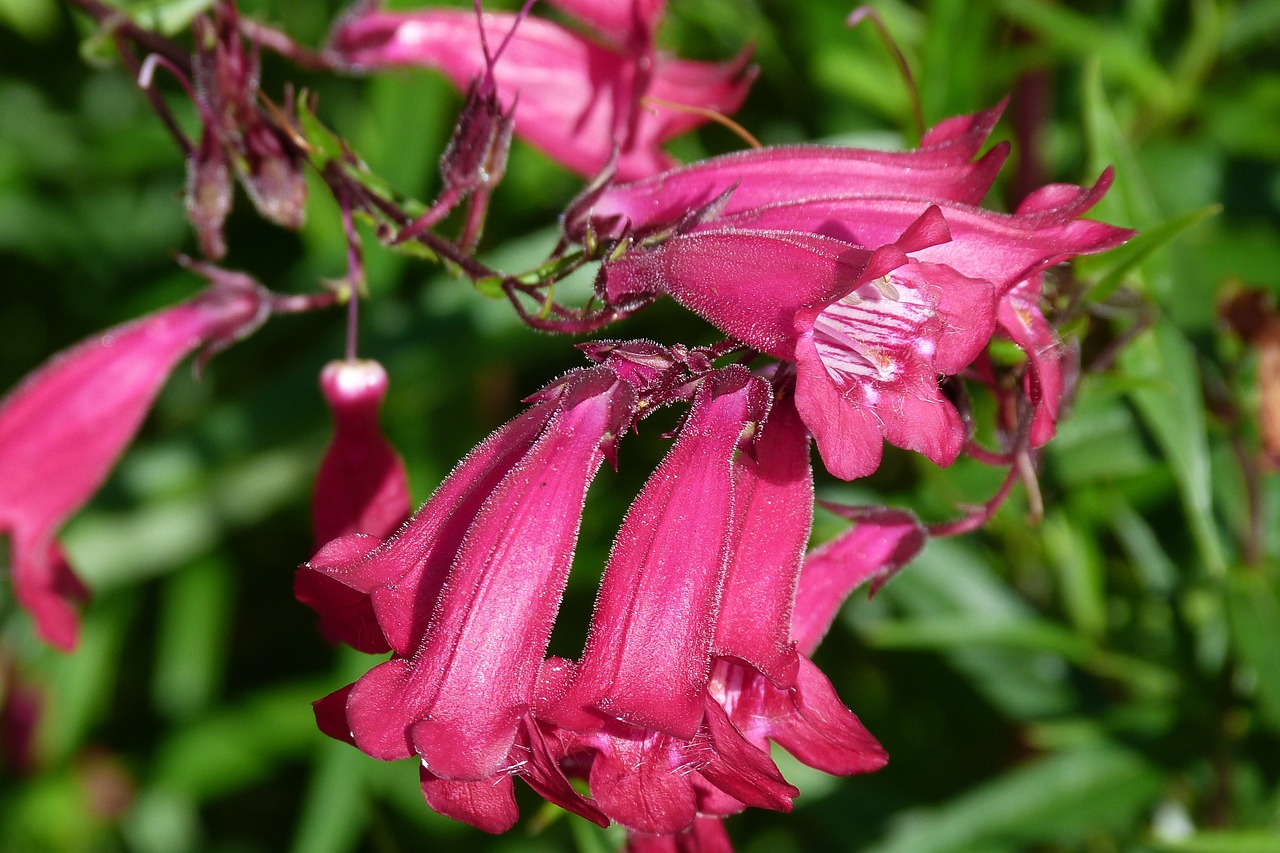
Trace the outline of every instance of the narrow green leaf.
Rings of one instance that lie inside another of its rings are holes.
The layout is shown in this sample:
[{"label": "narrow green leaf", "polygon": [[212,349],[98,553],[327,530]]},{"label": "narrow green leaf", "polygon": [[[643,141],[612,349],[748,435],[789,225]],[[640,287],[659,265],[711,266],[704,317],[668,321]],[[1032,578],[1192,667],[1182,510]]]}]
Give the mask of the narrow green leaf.
[{"label": "narrow green leaf", "polygon": [[1280,656],[1277,652],[1277,643],[1280,638],[1280,599],[1271,579],[1258,572],[1236,571],[1227,581],[1227,602],[1232,642],[1241,659],[1251,667],[1257,679],[1256,693],[1262,710],[1273,726],[1280,728]]},{"label": "narrow green leaf", "polygon": [[1222,212],[1222,204],[1212,204],[1173,218],[1153,228],[1145,229],[1127,243],[1107,253],[1105,257],[1111,264],[1090,291],[1090,298],[1095,301],[1103,301],[1115,292],[1130,274],[1145,261],[1199,223]]},{"label": "narrow green leaf", "polygon": [[152,689],[155,706],[172,717],[188,717],[204,709],[214,698],[225,667],[230,646],[227,642],[230,628],[233,586],[231,567],[215,559],[210,559],[178,572],[166,581],[162,595],[157,633],[155,674]]},{"label": "narrow green leaf", "polygon": [[314,771],[300,814],[292,848],[295,853],[346,853],[357,848],[367,817],[367,804],[362,782],[363,770],[369,758],[346,744],[326,739],[319,749]]},{"label": "narrow green leaf", "polygon": [[886,839],[866,853],[947,853],[951,851],[986,850],[1021,841],[1079,840],[1104,827],[1128,823],[1147,810],[1163,788],[1163,772],[1128,750],[1111,745],[1051,755],[1022,766],[937,808],[908,814],[895,821]]},{"label": "narrow green leaf", "polygon": [[1047,516],[1041,528],[1047,555],[1057,570],[1059,587],[1066,610],[1077,631],[1086,636],[1094,638],[1100,637],[1106,632],[1106,605],[1101,560],[1096,543],[1083,531],[1075,527],[1064,512],[1056,511]]},{"label": "narrow green leaf", "polygon": [[1129,395],[1167,460],[1178,483],[1181,500],[1201,559],[1213,576],[1222,577],[1226,571],[1226,560],[1213,513],[1211,475],[1206,421],[1204,414],[1199,369],[1191,343],[1170,323],[1162,323],[1133,342],[1122,355],[1121,362],[1126,375],[1149,381],[1145,387],[1134,388]]},{"label": "narrow green leaf", "polygon": [[999,9],[1005,17],[1035,33],[1041,41],[1056,52],[1078,59],[1098,58],[1108,76],[1126,83],[1139,92],[1141,96],[1162,110],[1167,110],[1179,98],[1172,82],[1152,56],[1148,47],[1118,21],[1105,21],[1072,11],[1069,7],[1037,0],[1000,0]]},{"label": "narrow green leaf", "polygon": [[1153,847],[1162,853],[1280,853],[1280,832],[1264,830],[1235,830],[1237,831],[1204,832],[1176,841],[1161,841],[1153,842]]}]

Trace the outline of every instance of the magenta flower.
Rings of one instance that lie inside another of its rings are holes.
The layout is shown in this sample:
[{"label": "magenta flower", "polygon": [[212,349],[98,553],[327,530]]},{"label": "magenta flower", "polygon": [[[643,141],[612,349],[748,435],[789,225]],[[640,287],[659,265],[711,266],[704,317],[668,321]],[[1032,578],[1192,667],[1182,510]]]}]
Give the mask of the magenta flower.
[{"label": "magenta flower", "polygon": [[[341,585],[369,600],[379,629],[389,647],[402,657],[411,656],[424,633],[449,567],[472,522],[499,483],[518,464],[543,431],[556,403],[546,398],[490,436],[463,460],[404,528],[383,542],[373,535],[353,534],[334,539],[299,570],[296,587],[331,589],[324,581],[303,580],[303,576],[314,574]],[[351,597],[344,593],[337,599],[324,595],[302,599],[326,620],[342,619],[341,608],[350,605]]]},{"label": "magenta flower", "polygon": [[990,110],[943,120],[926,133],[919,148],[901,153],[818,145],[777,146],[739,152],[707,159],[629,183],[611,185],[583,195],[566,215],[565,228],[572,238],[580,240],[588,229],[599,235],[644,234],[673,227],[687,220],[691,213],[712,206],[717,216],[726,216],[787,200],[852,195],[902,196],[977,205],[985,197],[1009,152],[1007,142],[995,146],[977,161],[973,159],[991,132],[1006,105],[1002,102]]},{"label": "magenta flower", "polygon": [[768,384],[740,368],[728,368],[704,379],[676,443],[635,500],[615,540],[603,580],[583,658],[554,719],[568,729],[589,730],[593,727],[588,711],[685,740],[693,739],[701,724],[715,622],[716,605],[722,591],[734,526],[733,455],[753,437],[769,406]]},{"label": "magenta flower", "polygon": [[220,348],[252,331],[265,320],[269,308],[268,293],[244,276],[225,274],[205,292],[184,303],[103,332],[53,357],[0,401],[0,531],[9,534],[14,592],[19,603],[32,614],[41,637],[65,651],[75,647],[79,622],[70,601],[86,598],[86,590],[73,574],[55,538],[58,528],[98,489],[138,429],[160,389],[178,361],[195,350]]},{"label": "magenta flower", "polygon": [[412,509],[403,461],[382,435],[378,414],[388,388],[387,373],[376,361],[334,361],[324,367],[320,380],[321,389],[334,415],[335,434],[318,471],[312,505],[313,526],[317,547],[341,536],[357,533],[367,534],[381,539],[390,535],[407,519]]},{"label": "magenta flower", "polygon": [[739,660],[765,675],[781,688],[793,685],[799,661],[792,635],[792,612],[801,568],[812,524],[813,484],[808,434],[795,408],[793,383],[788,382],[776,388],[774,402],[762,435],[754,442],[754,454],[739,454],[735,462],[733,489],[735,533],[717,618],[712,646],[714,656]]},{"label": "magenta flower", "polygon": [[[689,111],[674,110],[664,101],[729,114],[742,103],[753,78],[746,54],[724,65],[675,59],[655,49],[653,35],[666,4],[652,0],[607,4],[568,0],[557,5],[599,29],[603,42],[545,20],[501,13],[484,14],[485,34],[489,45],[506,44],[493,71],[498,99],[509,112],[514,111],[516,133],[553,159],[580,174],[593,175],[603,169],[618,148],[617,174],[627,179],[652,174],[674,164],[661,143],[706,121]],[[359,7],[336,27],[330,42],[331,53],[355,70],[375,70],[391,66],[423,66],[439,69],[462,90],[489,70],[473,12],[431,8],[414,12],[390,12]]]},{"label": "magenta flower", "polygon": [[797,403],[831,473],[848,480],[867,475],[879,466],[883,441],[920,452],[941,466],[953,462],[967,437],[960,416],[938,389],[938,375],[958,373],[980,353],[995,329],[998,302],[1017,282],[1071,256],[1112,248],[1133,232],[1075,218],[1099,199],[1109,184],[1109,172],[1093,188],[1047,187],[1037,206],[1009,217],[952,202],[858,195],[782,201],[694,225],[651,248],[637,248],[604,268],[604,292],[617,304],[668,293],[740,341],[797,365]]},{"label": "magenta flower", "polygon": [[[639,834],[676,836],[693,826],[698,815],[726,815],[751,806],[789,811],[797,791],[784,780],[769,756],[769,740],[775,740],[810,764],[835,773],[867,772],[884,764],[883,752],[811,663],[798,655],[791,634],[791,613],[812,500],[806,436],[787,394],[780,394],[774,411],[759,429],[763,382],[734,367],[709,376],[700,386],[681,436],[634,504],[615,541],[581,664],[548,662],[536,714],[550,724],[568,767],[583,767],[594,800],[604,814]],[[753,667],[753,660],[763,660],[772,680]],[[755,638],[748,623],[755,613]]]},{"label": "magenta flower", "polygon": [[[313,528],[317,547],[342,536],[363,534],[380,539],[390,536],[408,517],[412,508],[404,466],[400,457],[382,435],[378,414],[388,386],[386,371],[375,361],[336,361],[326,365],[321,374],[320,387],[334,415],[335,433],[317,474],[312,504]],[[320,572],[300,571],[295,578],[295,596],[321,614],[321,631],[331,642],[343,641],[360,650],[376,654],[390,649],[379,627],[370,596]]]},{"label": "magenta flower", "polygon": [[[533,705],[533,690],[571,562],[586,488],[600,464],[632,418],[634,392],[604,367],[577,371],[541,395],[539,436],[524,452],[507,457],[510,463],[472,518],[443,523],[459,546],[436,553],[436,542],[422,540],[434,517],[418,517],[399,536],[346,574],[358,575],[396,551],[402,578],[423,564],[448,565],[443,578],[420,579],[418,587],[432,586],[436,603],[423,633],[415,638],[411,657],[396,656],[371,670],[350,689],[344,707],[353,742],[370,755],[387,760],[417,755],[434,778],[461,782],[486,780],[506,766],[525,712]],[[422,542],[424,548],[409,550],[395,548],[400,539]],[[339,540],[329,548],[342,548],[351,540]],[[491,466],[476,465],[483,476]]]}]

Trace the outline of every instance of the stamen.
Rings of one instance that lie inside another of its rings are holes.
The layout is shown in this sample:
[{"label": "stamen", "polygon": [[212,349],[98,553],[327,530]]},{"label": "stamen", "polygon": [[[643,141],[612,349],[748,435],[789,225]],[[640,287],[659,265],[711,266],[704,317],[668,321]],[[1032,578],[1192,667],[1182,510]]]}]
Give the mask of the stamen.
[{"label": "stamen", "polygon": [[708,108],[684,104],[650,96],[646,96],[641,100],[642,105],[653,107],[661,107],[700,116],[720,124],[736,134],[751,148],[758,150],[764,148],[758,139],[740,124],[722,113]]}]

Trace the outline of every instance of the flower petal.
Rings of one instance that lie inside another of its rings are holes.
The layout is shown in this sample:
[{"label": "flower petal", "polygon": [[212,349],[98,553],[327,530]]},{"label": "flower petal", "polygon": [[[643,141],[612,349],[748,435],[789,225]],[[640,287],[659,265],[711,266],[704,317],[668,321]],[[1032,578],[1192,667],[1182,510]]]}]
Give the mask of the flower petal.
[{"label": "flower petal", "polygon": [[727,547],[732,528],[733,455],[746,431],[753,430],[768,406],[768,385],[739,366],[724,369],[704,380],[678,439],[633,504],[617,535],[605,572],[583,658],[556,722],[580,730],[591,728],[590,715],[580,711],[586,709],[687,740],[696,735],[701,719],[717,605],[727,563]]},{"label": "flower petal", "polygon": [[792,198],[853,194],[906,196],[978,204],[986,194],[1008,154],[1008,145],[997,146],[976,162],[970,162],[993,127],[1004,104],[977,115],[952,118],[930,131],[922,147],[905,153],[811,145],[778,146],[744,151],[712,158],[629,183],[618,184],[591,198],[587,209],[571,210],[566,216],[566,228],[572,238],[580,239],[589,221],[598,234],[618,234],[626,227],[639,234],[670,227],[681,221],[687,212],[704,206],[731,189],[723,214],[727,215]]},{"label": "flower petal", "polygon": [[768,419],[754,445],[754,459],[744,453],[736,458],[733,488],[735,533],[715,630],[713,649],[716,656],[732,656],[747,662],[781,686],[791,686],[798,660],[791,638],[792,609],[801,566],[812,523],[813,486],[807,432],[795,408],[793,388],[777,392]]},{"label": "flower petal", "polygon": [[476,781],[456,781],[438,778],[420,766],[420,785],[427,804],[439,814],[467,823],[486,832],[500,834],[512,828],[519,818],[512,777],[506,774],[498,774],[492,778]]},{"label": "flower petal", "polygon": [[869,250],[823,236],[793,231],[705,230],[673,237],[652,250],[630,252],[602,269],[607,297],[616,303],[636,294],[667,294],[715,324],[720,330],[778,358],[794,359],[796,313],[801,309],[833,300],[856,288],[873,254]]},{"label": "flower petal", "polygon": [[895,572],[918,554],[925,544],[925,530],[912,513],[883,507],[838,508],[831,505],[824,506],[856,522],[846,532],[816,549],[806,557],[800,578],[792,624],[792,636],[803,654],[812,654],[829,628],[840,608],[852,590],[869,580],[873,582],[873,592]]},{"label": "flower petal", "polygon": [[846,775],[876,771],[887,763],[887,756],[880,744],[868,733],[859,720],[840,700],[826,676],[807,658],[802,657],[795,689],[786,693],[770,691],[763,706],[771,721],[769,736],[799,760],[816,769],[835,775]]}]

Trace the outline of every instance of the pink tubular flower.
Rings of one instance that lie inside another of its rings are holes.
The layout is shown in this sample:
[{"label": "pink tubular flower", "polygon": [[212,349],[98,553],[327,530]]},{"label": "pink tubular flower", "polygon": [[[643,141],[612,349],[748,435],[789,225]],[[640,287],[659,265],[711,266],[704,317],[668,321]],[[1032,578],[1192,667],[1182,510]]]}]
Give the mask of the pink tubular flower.
[{"label": "pink tubular flower", "polygon": [[584,710],[687,740],[694,737],[701,722],[717,605],[723,586],[733,529],[733,454],[752,438],[769,405],[768,384],[739,367],[722,370],[703,381],[676,443],[633,504],[617,536],[603,580],[584,655],[566,695],[560,701],[560,718],[569,728],[592,727]]},{"label": "pink tubular flower", "polygon": [[[631,419],[635,394],[606,368],[593,368],[574,372],[540,396],[536,410],[542,425],[532,445],[516,440],[523,452],[505,454],[491,444],[473,465],[481,480],[501,474],[501,480],[461,499],[460,505],[482,497],[481,507],[457,520],[435,517],[437,498],[448,490],[443,506],[458,492],[473,491],[452,477],[397,539],[350,564],[325,567],[335,577],[383,572],[389,562],[399,562],[400,578],[421,571],[414,584],[436,602],[424,630],[412,639],[412,657],[396,656],[371,670],[346,693],[345,716],[354,744],[372,756],[388,760],[418,755],[434,779],[465,783],[489,779],[506,767],[524,716],[533,703],[533,690],[570,565],[587,484]],[[330,550],[357,550],[347,538],[330,545],[311,565],[313,571]],[[503,429],[518,437],[528,421],[519,419]],[[424,569],[448,568],[443,576],[425,577]],[[438,537],[460,544],[438,551]],[[420,615],[412,612],[404,622],[419,624]],[[417,543],[419,548],[397,547],[401,541]],[[383,587],[397,583],[396,578],[384,576]],[[483,464],[497,457],[504,459],[501,465]],[[330,714],[332,707],[323,705],[317,713]]]},{"label": "pink tubular flower", "polygon": [[[378,414],[389,384],[383,367],[375,361],[334,361],[321,372],[320,387],[334,415],[335,433],[317,474],[312,505],[313,528],[317,547],[342,536],[362,534],[380,539],[391,535],[408,517],[412,509],[404,466],[400,457],[382,435]],[[343,641],[360,650],[376,654],[389,649],[376,618],[370,597],[320,572],[301,571],[295,576],[295,596],[321,614],[321,631],[332,641]]]},{"label": "pink tubular flower", "polygon": [[996,291],[990,282],[967,278],[945,266],[912,262],[907,254],[945,241],[950,235],[937,207],[930,207],[895,240],[874,251],[833,238],[799,231],[707,229],[673,237],[652,250],[629,253],[605,269],[606,287],[611,300],[634,290],[666,292],[745,343],[797,365],[797,405],[806,424],[815,436],[828,470],[845,480],[865,476],[879,465],[882,440],[920,452],[942,465],[952,462],[964,443],[964,429],[958,415],[937,389],[937,375],[961,370],[986,342],[994,325]]},{"label": "pink tubular flower", "polygon": [[[839,775],[874,771],[886,762],[884,751],[837,697],[830,683],[808,658],[850,590],[869,578],[886,576],[910,559],[924,542],[922,529],[910,515],[881,508],[847,512],[859,525],[809,556],[797,588],[798,555],[793,554],[794,531],[808,528],[809,508],[770,500],[808,487],[807,439],[786,393],[781,393],[754,444],[756,460],[740,453],[734,463],[733,512],[761,513],[729,533],[731,552],[759,545],[766,529],[775,529],[782,545],[758,551],[765,567],[746,566],[748,551],[730,554],[730,577],[721,587],[719,604],[701,608],[701,624],[714,623],[711,647],[683,628],[685,607],[676,605],[674,635],[690,637],[676,656],[701,686],[694,703],[677,687],[670,709],[659,706],[657,685],[677,683],[668,674],[639,672],[639,662],[662,661],[642,641],[654,638],[644,616],[619,622],[605,598],[630,590],[630,617],[644,608],[664,613],[659,592],[606,580],[582,665],[553,659],[544,667],[536,714],[568,772],[586,775],[594,802],[604,814],[631,830],[633,850],[722,850],[727,850],[728,839],[710,818],[732,814],[751,806],[789,811],[797,791],[785,782],[768,755],[773,740],[810,766]],[[782,622],[791,659],[786,681],[768,677],[750,661],[726,651],[727,640],[746,629],[744,620],[754,604],[762,604],[760,633],[768,640],[774,638],[773,623]],[[682,518],[680,495],[666,493],[668,479],[660,468],[635,504],[627,522],[659,537],[667,528],[663,521]],[[668,456],[682,489],[707,489],[702,499],[714,502],[701,517],[719,518],[718,497],[724,486],[674,466],[691,460],[678,444]],[[689,423],[695,430],[686,445],[712,440],[698,428],[698,418],[712,418],[712,394],[703,386]],[[627,634],[638,621],[635,635],[611,644],[602,658],[615,661],[608,651],[620,647],[637,665],[592,662],[606,630],[610,640]],[[699,576],[715,572],[715,558],[707,565],[708,548],[689,549],[686,573]],[[672,575],[663,588],[678,599],[699,582]],[[660,544],[644,562],[661,566],[674,545]],[[629,683],[621,689],[610,678],[599,688],[600,673],[625,672]],[[647,539],[632,541],[621,534],[614,552],[635,546],[643,553]],[[687,705],[696,725],[676,733]],[[720,423],[726,436],[733,431],[734,417]],[[614,557],[609,572],[627,564]],[[583,714],[584,697],[595,713]],[[789,603],[796,603],[794,628]]]},{"label": "pink tubular flower", "polygon": [[797,404],[830,472],[847,480],[866,475],[879,466],[883,441],[920,452],[941,466],[953,462],[965,442],[965,425],[938,388],[938,375],[958,373],[980,353],[994,331],[998,304],[1015,284],[1056,262],[1119,245],[1133,232],[1076,218],[1100,199],[1111,179],[1108,171],[1092,189],[1059,185],[1045,188],[1011,217],[949,201],[858,195],[783,200],[690,226],[652,248],[632,250],[604,268],[604,290],[615,303],[667,293],[740,340],[775,357],[797,363]]},{"label": "pink tubular flower", "polygon": [[226,274],[203,293],[186,302],[104,332],[53,357],[0,401],[0,530],[10,538],[14,590],[19,603],[32,614],[41,637],[65,651],[76,646],[78,618],[69,601],[86,597],[85,589],[71,571],[54,537],[59,528],[101,485],[142,422],[158,392],[179,360],[201,347],[217,349],[251,332],[265,320],[269,307],[267,292],[245,276]]},{"label": "pink tubular flower", "polygon": [[[568,0],[556,4],[600,31],[605,43],[545,20],[501,13],[484,14],[485,37],[491,46],[507,41],[495,70],[497,96],[508,111],[515,110],[515,132],[553,159],[580,174],[593,175],[605,167],[617,147],[617,174],[627,179],[652,174],[674,163],[661,148],[662,142],[704,123],[704,118],[666,106],[664,101],[727,114],[738,109],[752,81],[746,54],[724,65],[675,59],[655,50],[653,36],[666,3],[647,0],[611,4]],[[340,60],[356,70],[375,70],[390,66],[424,66],[439,69],[462,90],[489,69],[473,12],[443,9],[393,13],[359,6],[333,32],[329,48]]]}]

